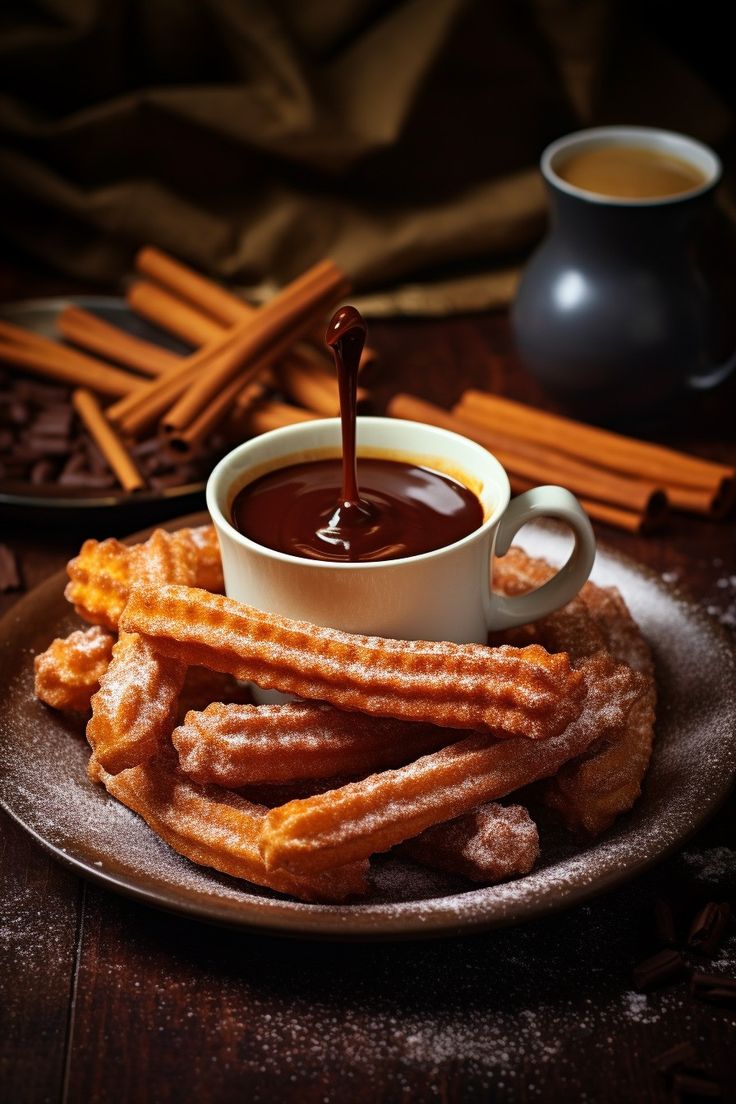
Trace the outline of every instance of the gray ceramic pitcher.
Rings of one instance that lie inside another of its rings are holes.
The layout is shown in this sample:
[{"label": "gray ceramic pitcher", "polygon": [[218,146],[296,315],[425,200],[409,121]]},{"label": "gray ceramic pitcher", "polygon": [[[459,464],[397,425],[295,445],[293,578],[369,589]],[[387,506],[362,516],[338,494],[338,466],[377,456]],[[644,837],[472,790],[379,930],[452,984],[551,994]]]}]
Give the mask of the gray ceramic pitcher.
[{"label": "gray ceramic pitcher", "polygon": [[[517,346],[524,364],[547,388],[566,394],[601,417],[651,409],[684,386],[706,388],[715,385],[732,369],[735,358],[719,366],[709,361],[712,310],[707,287],[693,257],[693,242],[701,215],[720,177],[720,161],[709,148],[691,138],[668,131],[638,127],[602,127],[570,134],[547,147],[541,159],[541,169],[551,196],[551,230],[524,272],[511,317]],[[592,147],[613,145],[652,148],[690,163],[702,174],[702,182],[688,191],[671,196],[642,199],[613,198],[582,189],[561,178],[556,170],[572,154]]]}]

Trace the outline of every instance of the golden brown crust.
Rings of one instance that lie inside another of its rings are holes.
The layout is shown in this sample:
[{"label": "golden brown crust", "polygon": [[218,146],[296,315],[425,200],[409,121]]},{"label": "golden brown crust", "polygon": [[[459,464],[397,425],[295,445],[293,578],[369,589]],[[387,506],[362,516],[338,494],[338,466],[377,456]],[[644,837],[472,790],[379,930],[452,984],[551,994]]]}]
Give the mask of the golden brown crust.
[{"label": "golden brown crust", "polygon": [[[588,581],[577,597],[567,606],[527,629],[525,639],[537,640],[552,651],[562,647],[577,662],[604,647],[618,662],[626,663],[645,679],[645,687],[625,726],[617,734],[605,733],[578,759],[565,765],[545,789],[545,801],[557,811],[569,829],[595,835],[609,828],[618,815],[629,810],[640,796],[642,783],[650,760],[654,737],[656,691],[651,651],[616,588],[602,588]],[[523,593],[545,582],[554,569],[544,561],[527,556],[521,549],[513,548],[499,563],[495,576],[496,585],[507,594]]]},{"label": "golden brown crust", "polygon": [[84,713],[89,712],[92,695],[98,690],[100,682],[110,662],[115,637],[100,626],[93,626],[87,629],[75,631],[65,638],[56,638],[46,651],[36,656],[34,662],[35,679],[34,690],[37,698],[56,709]]},{"label": "golden brown crust", "polygon": [[316,703],[307,702],[267,705],[232,705],[215,702],[201,712],[190,712],[171,736],[182,770],[196,781],[204,784],[215,783],[234,788],[267,783],[278,784],[293,781],[365,774],[387,767],[399,765],[441,746],[455,737],[445,729],[342,711]]},{"label": "golden brown crust", "polygon": [[340,901],[366,892],[366,862],[303,878],[296,877],[283,870],[267,870],[259,853],[261,825],[267,809],[217,786],[203,787],[182,775],[166,755],[112,776],[100,768],[96,773],[110,794],[141,816],[167,844],[190,860],[238,878],[310,901]]},{"label": "golden brown crust", "polygon": [[430,827],[419,835],[399,845],[398,852],[426,866],[459,876],[478,883],[491,884],[527,873],[532,869],[539,855],[539,837],[536,825],[527,810],[520,805],[506,806],[491,802],[459,818]]},{"label": "golden brown crust", "polygon": [[323,869],[381,852],[437,823],[465,814],[480,804],[501,797],[532,782],[555,774],[564,763],[581,754],[605,732],[615,733],[622,728],[644,689],[643,678],[601,652],[580,665],[587,693],[582,714],[559,735],[537,742],[522,738],[497,741],[478,733],[396,770],[387,771],[310,798],[293,801],[270,811],[264,824],[263,847],[267,865],[281,866],[297,873]]},{"label": "golden brown crust", "polygon": [[78,556],[71,560],[67,568],[70,580],[64,594],[84,620],[115,630],[133,585],[149,583],[178,583],[216,590],[223,588],[222,571],[214,526],[205,526],[195,529],[182,529],[172,533],[157,529],[144,543],[128,546],[113,538],[102,541],[89,540],[84,543]]},{"label": "golden brown crust", "polygon": [[491,731],[500,736],[522,735],[541,740],[561,732],[581,711],[584,686],[581,674],[572,670],[566,654],[552,656],[539,646],[522,649],[442,642],[401,641],[350,634],[258,611],[225,597],[182,586],[135,587],[121,620],[122,628],[145,635],[162,653],[190,664],[195,663],[233,674],[237,678],[313,700],[322,700],[343,709],[456,728]]},{"label": "golden brown crust", "polygon": [[112,660],[101,681],[100,688],[92,699],[92,716],[87,726],[87,738],[101,767],[111,774],[136,766],[161,751],[174,727],[178,702],[186,672],[186,665],[158,654],[147,641],[136,634],[122,632],[113,649]]}]

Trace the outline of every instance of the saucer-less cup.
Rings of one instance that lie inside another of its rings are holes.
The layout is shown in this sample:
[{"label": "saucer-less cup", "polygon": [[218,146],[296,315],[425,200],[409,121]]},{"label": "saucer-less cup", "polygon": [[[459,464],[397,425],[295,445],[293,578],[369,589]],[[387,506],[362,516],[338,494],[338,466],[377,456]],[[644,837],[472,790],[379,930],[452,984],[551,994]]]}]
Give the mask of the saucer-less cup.
[{"label": "saucer-less cup", "polygon": [[[238,532],[231,523],[231,504],[240,489],[259,475],[294,462],[341,454],[340,419],[328,419],[298,424],[266,433],[236,448],[215,467],[207,484],[207,505],[219,537],[227,595],[262,610],[345,631],[403,639],[447,640],[458,642],[485,642],[488,632],[539,619],[568,602],[586,581],[594,561],[595,543],[590,522],[575,498],[566,489],[547,485],[526,492],[510,502],[509,481],[500,463],[485,449],[463,437],[435,427],[396,419],[366,417],[358,418],[358,456],[368,454],[423,463],[463,481],[480,499],[485,520],[478,529],[450,546],[402,559],[375,562],[341,563],[304,559],[263,547]],[[552,579],[528,595],[509,598],[491,593],[490,566],[493,554],[504,555],[523,523],[544,516],[561,519],[571,527],[575,541],[568,561]]]},{"label": "saucer-less cup", "polygon": [[[524,271],[511,315],[517,348],[526,367],[548,388],[564,395],[583,410],[603,417],[653,408],[664,398],[688,386],[699,390],[713,386],[733,369],[734,358],[723,364],[713,363],[713,298],[693,254],[700,221],[722,172],[719,159],[707,146],[685,135],[649,127],[611,126],[578,131],[555,141],[543,152],[540,165],[551,203],[550,230]],[[598,148],[639,148],[672,157],[693,167],[701,182],[677,194],[639,198],[609,196],[569,183],[560,172],[569,158]]]}]

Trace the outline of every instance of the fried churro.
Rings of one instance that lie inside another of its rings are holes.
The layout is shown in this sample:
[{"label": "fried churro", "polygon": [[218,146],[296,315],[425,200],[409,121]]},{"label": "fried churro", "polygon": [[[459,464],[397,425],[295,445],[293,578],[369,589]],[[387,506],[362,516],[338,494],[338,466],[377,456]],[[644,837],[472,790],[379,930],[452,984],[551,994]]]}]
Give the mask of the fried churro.
[{"label": "fried churro", "polygon": [[157,529],[146,542],[129,546],[113,538],[102,541],[89,540],[84,543],[78,556],[71,560],[68,566],[69,581],[64,595],[84,620],[115,630],[133,585],[144,583],[180,583],[215,590],[223,589],[222,571],[215,531],[211,525],[193,529],[182,529],[172,533]]},{"label": "fried churro", "polygon": [[178,702],[186,672],[186,665],[161,655],[143,638],[133,633],[122,632],[112,651],[112,660],[101,680],[100,688],[92,699],[92,715],[85,733],[94,753],[94,758],[104,769],[112,774],[140,764],[161,750],[174,727]]},{"label": "fried churro", "polygon": [[[575,662],[604,648],[619,662],[626,663],[645,679],[645,690],[629,715],[626,725],[616,733],[604,732],[582,757],[565,765],[545,788],[545,800],[560,816],[569,829],[596,835],[610,827],[617,816],[631,808],[639,796],[651,755],[654,736],[656,691],[651,651],[618,591],[588,582],[569,605],[526,629],[523,639],[537,641],[552,651],[564,649]],[[495,581],[506,594],[523,593],[543,583],[555,570],[543,560],[533,559],[517,548],[512,548],[500,562]],[[518,634],[503,638],[518,641]]]},{"label": "fried churro", "polygon": [[85,713],[89,710],[91,697],[98,690],[100,681],[108,667],[112,654],[115,637],[100,626],[93,626],[85,630],[76,630],[66,637],[55,639],[46,651],[36,656],[34,662],[35,679],[34,688],[36,698],[59,710]]},{"label": "fried churro", "polygon": [[229,705],[216,702],[201,712],[189,712],[181,726],[173,731],[172,740],[184,772],[199,783],[216,783],[229,787],[329,778],[336,775],[358,775],[401,764],[437,748],[454,738],[454,734],[432,725],[423,725],[338,710],[315,703],[292,703],[268,705]]},{"label": "fried churro", "polygon": [[195,863],[213,868],[223,873],[309,901],[339,901],[366,893],[367,863],[355,863],[315,875],[299,877],[282,870],[267,870],[259,852],[261,825],[268,810],[218,786],[202,787],[182,775],[168,756],[163,755],[114,775],[97,766],[95,773],[111,795],[135,812],[173,849]]},{"label": "fried churro", "polygon": [[503,736],[523,735],[538,740],[558,734],[580,713],[584,691],[583,675],[572,670],[564,653],[552,657],[539,645],[523,649],[442,642],[402,641],[350,634],[259,611],[225,597],[183,586],[136,587],[120,621],[122,628],[144,634],[163,654],[187,663],[211,667],[267,688],[325,701],[344,709],[457,728],[484,730]]},{"label": "fried churro", "polygon": [[520,805],[503,806],[493,801],[473,811],[453,820],[430,827],[419,835],[400,844],[396,850],[425,866],[459,876],[478,883],[491,884],[530,872],[539,855],[539,836],[537,828],[527,809]]},{"label": "fried churro", "polygon": [[266,863],[300,873],[319,870],[383,851],[439,822],[463,815],[482,803],[502,797],[520,787],[556,773],[565,762],[583,753],[603,732],[614,733],[623,726],[644,689],[644,680],[625,665],[618,665],[603,652],[581,663],[580,672],[586,692],[582,714],[560,734],[538,742],[522,738],[495,741],[480,732],[395,770],[383,772],[311,798],[293,801],[270,811],[264,822],[263,850]]}]

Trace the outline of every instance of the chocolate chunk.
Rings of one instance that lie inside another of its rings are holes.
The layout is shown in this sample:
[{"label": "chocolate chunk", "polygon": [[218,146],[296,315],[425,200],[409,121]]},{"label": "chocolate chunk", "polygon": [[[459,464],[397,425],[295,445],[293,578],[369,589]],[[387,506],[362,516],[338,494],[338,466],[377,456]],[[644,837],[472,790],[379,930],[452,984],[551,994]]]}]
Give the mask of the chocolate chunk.
[{"label": "chocolate chunk", "polygon": [[63,471],[59,477],[58,483],[63,486],[73,488],[104,489],[111,487],[115,484],[115,480],[112,475],[101,475],[84,471]]},{"label": "chocolate chunk", "polygon": [[657,1071],[663,1074],[668,1074],[675,1070],[687,1067],[692,1069],[697,1059],[695,1048],[690,1042],[684,1041],[674,1045],[666,1051],[652,1058],[651,1063]]},{"label": "chocolate chunk", "polygon": [[654,925],[656,934],[660,942],[667,947],[673,947],[677,945],[677,940],[673,914],[671,906],[668,901],[661,899],[656,899],[654,907]]},{"label": "chocolate chunk", "polygon": [[706,955],[712,955],[718,948],[726,932],[731,916],[731,908],[727,902],[718,903],[710,902],[702,908],[693,921],[688,936],[687,945],[691,950]]},{"label": "chocolate chunk", "polygon": [[50,456],[63,456],[67,454],[69,450],[69,440],[65,437],[48,436],[30,431],[24,438],[24,443],[27,449],[32,450],[37,453],[39,457]]},{"label": "chocolate chunk", "polygon": [[736,1008],[736,978],[729,978],[718,975],[697,972],[692,975],[690,982],[690,993],[699,999],[707,1002]]},{"label": "chocolate chunk", "polygon": [[27,423],[30,417],[30,410],[27,404],[17,400],[12,400],[8,406],[8,418],[11,423],[18,425],[23,425]]},{"label": "chocolate chunk", "polygon": [[633,971],[633,980],[635,988],[639,991],[646,991],[657,987],[661,985],[673,983],[683,977],[687,972],[687,966],[679,952],[667,949],[662,951],[638,964]]},{"label": "chocolate chunk", "polygon": [[15,554],[6,545],[0,544],[0,592],[6,592],[22,589],[22,584]]},{"label": "chocolate chunk", "polygon": [[720,1099],[722,1095],[721,1087],[718,1083],[708,1078],[693,1073],[683,1072],[675,1075],[672,1085],[676,1100],[684,1101],[695,1101],[699,1099]]},{"label": "chocolate chunk", "polygon": [[40,411],[34,420],[30,432],[53,436],[69,438],[72,421],[72,411],[70,407],[56,405]]},{"label": "chocolate chunk", "polygon": [[55,468],[54,464],[48,460],[44,459],[38,461],[32,468],[30,474],[31,482],[36,485],[46,483],[52,481]]}]

